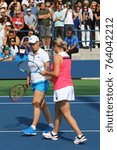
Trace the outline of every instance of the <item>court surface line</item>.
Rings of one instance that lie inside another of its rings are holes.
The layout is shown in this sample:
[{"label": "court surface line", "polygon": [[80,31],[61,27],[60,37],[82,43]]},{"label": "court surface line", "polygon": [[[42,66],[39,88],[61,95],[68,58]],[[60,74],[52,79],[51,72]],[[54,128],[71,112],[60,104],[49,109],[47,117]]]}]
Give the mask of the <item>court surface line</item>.
[{"label": "court surface line", "polygon": [[[100,95],[75,95],[75,97],[100,97]],[[10,96],[0,96],[0,98],[4,97],[2,98],[6,97],[6,98]],[[25,97],[31,97],[32,98],[34,96],[22,96]],[[45,97],[53,97],[53,95],[51,96],[52,95],[48,96]]]},{"label": "court surface line", "polygon": [[[5,103],[0,103],[0,105],[32,105],[32,103],[28,102],[15,102],[17,103],[11,102],[7,102]],[[72,102],[69,104],[100,104],[100,102]],[[56,104],[53,102],[45,102],[50,105]]]},{"label": "court surface line", "polygon": [[[0,133],[18,133],[23,132],[18,130],[14,130],[8,131],[2,130],[1,132],[0,130]],[[99,133],[101,131],[99,130],[81,130],[82,132],[91,133]],[[63,133],[73,133],[75,131],[73,130],[61,130],[58,132]],[[42,131],[38,131],[36,132],[42,133]]]}]

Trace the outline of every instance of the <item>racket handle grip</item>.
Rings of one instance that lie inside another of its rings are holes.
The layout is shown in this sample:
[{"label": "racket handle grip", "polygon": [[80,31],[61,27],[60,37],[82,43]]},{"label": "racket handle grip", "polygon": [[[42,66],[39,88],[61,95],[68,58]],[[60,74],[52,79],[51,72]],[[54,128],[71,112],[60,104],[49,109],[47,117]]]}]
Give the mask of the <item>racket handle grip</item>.
[{"label": "racket handle grip", "polygon": [[25,87],[26,85],[27,89],[30,85],[30,83],[26,83]]},{"label": "racket handle grip", "polygon": [[25,84],[23,86],[25,90],[31,85]]}]

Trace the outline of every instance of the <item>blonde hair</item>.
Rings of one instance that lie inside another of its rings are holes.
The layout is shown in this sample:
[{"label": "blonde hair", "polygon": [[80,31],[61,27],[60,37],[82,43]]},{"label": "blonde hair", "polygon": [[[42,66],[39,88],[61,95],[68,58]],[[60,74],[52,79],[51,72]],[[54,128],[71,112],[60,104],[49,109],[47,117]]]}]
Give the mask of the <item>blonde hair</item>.
[{"label": "blonde hair", "polygon": [[55,46],[55,45],[59,47],[64,49],[67,45],[67,43],[60,38],[56,38],[53,42],[53,46]]}]

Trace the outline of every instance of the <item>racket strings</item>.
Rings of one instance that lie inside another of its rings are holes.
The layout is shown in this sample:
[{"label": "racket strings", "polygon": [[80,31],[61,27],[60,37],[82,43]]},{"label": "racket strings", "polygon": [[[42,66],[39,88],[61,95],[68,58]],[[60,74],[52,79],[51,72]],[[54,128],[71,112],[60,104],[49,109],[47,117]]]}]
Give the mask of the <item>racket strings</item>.
[{"label": "racket strings", "polygon": [[17,101],[18,99],[22,98],[25,92],[24,87],[20,85],[18,85],[14,87],[10,90],[10,96],[13,101]]},{"label": "racket strings", "polygon": [[24,72],[29,73],[34,73],[38,71],[38,67],[36,63],[31,61],[24,61],[19,64],[19,69]]},{"label": "racket strings", "polygon": [[30,72],[30,67],[29,69],[28,63],[29,62],[25,61],[21,63],[20,63],[19,67],[21,71],[26,72]]},{"label": "racket strings", "polygon": [[29,67],[29,71],[32,72],[36,72],[38,69],[37,65],[34,63],[30,62],[28,63]]}]

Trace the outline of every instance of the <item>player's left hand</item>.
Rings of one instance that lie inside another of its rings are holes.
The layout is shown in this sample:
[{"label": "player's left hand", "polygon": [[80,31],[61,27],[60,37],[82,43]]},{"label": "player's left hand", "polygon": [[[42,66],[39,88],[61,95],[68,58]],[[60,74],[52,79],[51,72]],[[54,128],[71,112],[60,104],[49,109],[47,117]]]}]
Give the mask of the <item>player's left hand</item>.
[{"label": "player's left hand", "polygon": [[45,71],[41,71],[40,74],[43,74],[41,75],[45,76],[47,75],[47,71],[43,70]]}]

